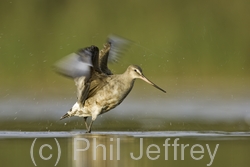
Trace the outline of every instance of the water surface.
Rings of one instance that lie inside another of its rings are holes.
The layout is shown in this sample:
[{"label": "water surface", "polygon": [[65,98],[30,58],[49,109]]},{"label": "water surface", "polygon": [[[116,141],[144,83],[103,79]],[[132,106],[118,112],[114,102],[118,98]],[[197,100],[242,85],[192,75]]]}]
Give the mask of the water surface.
[{"label": "water surface", "polygon": [[218,131],[214,132],[210,131],[198,132],[200,131],[158,131],[138,132],[116,131],[100,131],[90,134],[86,134],[82,131],[63,132],[28,132],[0,131],[1,164],[4,166],[17,166],[21,164],[24,166],[55,166],[120,166],[150,166],[154,165],[161,166],[171,165],[178,166],[209,166],[238,166],[247,167],[250,163],[248,156],[250,152],[250,132],[228,132]]}]

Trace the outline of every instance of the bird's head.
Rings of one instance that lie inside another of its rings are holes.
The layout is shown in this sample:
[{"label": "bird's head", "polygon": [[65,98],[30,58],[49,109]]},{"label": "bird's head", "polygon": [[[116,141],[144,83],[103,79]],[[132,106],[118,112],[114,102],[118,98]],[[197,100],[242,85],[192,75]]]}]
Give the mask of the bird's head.
[{"label": "bird's head", "polygon": [[142,70],[139,66],[135,65],[130,65],[127,70],[129,74],[133,79],[137,79],[138,78],[144,81],[158,89],[165,93],[166,93],[166,91],[159,87],[151,81],[144,76],[142,72]]}]

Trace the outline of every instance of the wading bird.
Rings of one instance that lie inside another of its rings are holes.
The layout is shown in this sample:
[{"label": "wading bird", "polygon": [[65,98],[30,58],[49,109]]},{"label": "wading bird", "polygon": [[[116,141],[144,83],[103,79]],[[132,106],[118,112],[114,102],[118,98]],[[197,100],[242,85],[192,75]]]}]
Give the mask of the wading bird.
[{"label": "wading bird", "polygon": [[[139,78],[160,90],[166,93],[166,91],[162,89],[149,80],[143,75],[142,70],[139,66],[135,65],[130,65],[127,69],[123,74],[113,74],[107,66],[109,60],[114,60],[121,51],[128,46],[129,42],[122,38],[115,36],[110,36],[107,43],[105,44],[103,49],[99,52],[98,47],[92,45],[92,46],[81,49],[76,53],[73,53],[59,61],[55,65],[57,73],[58,72],[61,74],[74,79],[77,89],[77,101],[69,111],[64,115],[60,118],[62,119],[73,116],[83,117],[87,131],[86,133],[91,133],[91,128],[93,123],[96,119],[98,115],[103,114],[114,108],[122,102],[130,92],[133,87],[135,79]],[[90,115],[93,118],[88,126],[87,119]]]}]

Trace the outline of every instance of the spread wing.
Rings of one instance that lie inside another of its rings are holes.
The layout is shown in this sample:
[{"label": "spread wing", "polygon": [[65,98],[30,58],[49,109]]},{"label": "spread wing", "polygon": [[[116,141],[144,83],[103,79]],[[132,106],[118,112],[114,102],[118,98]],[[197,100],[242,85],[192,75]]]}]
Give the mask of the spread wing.
[{"label": "spread wing", "polygon": [[77,97],[79,104],[84,105],[86,99],[95,95],[97,91],[103,87],[103,86],[107,84],[107,75],[112,75],[112,73],[107,66],[108,62],[113,62],[117,60],[118,55],[122,53],[129,45],[130,41],[120,37],[114,35],[110,35],[106,44],[105,44],[103,49],[99,52],[98,47],[92,45],[92,46],[81,49],[76,53],[73,53],[58,61],[55,65],[55,69],[58,73],[70,78],[74,79],[77,89]]},{"label": "spread wing", "polygon": [[113,35],[109,35],[108,40],[106,44],[104,44],[104,48],[99,52],[99,66],[102,72],[106,74],[107,75],[112,75],[112,73],[108,67],[108,62],[113,62],[117,61],[118,57],[126,50],[131,42],[128,40],[118,36]]},{"label": "spread wing", "polygon": [[89,55],[85,54],[80,55],[75,53],[72,53],[67,56],[56,62],[54,66],[56,71],[57,72],[62,75],[67,76],[65,77],[75,78],[83,76],[89,76],[90,74],[90,67],[92,67],[91,57]]},{"label": "spread wing", "polygon": [[88,96],[89,91],[90,87],[90,80],[91,74],[93,70],[92,60],[93,54],[89,48],[84,48],[86,49],[82,49],[77,53],[73,53],[65,57],[58,61],[55,65],[55,69],[58,73],[63,75],[74,79],[77,89],[77,98],[79,103],[83,105]]}]

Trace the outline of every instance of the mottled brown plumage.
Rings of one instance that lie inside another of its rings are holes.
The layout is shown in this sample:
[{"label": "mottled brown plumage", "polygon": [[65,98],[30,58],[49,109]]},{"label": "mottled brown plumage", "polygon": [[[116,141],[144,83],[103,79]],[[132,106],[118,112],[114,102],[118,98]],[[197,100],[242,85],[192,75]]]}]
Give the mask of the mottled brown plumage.
[{"label": "mottled brown plumage", "polygon": [[[98,115],[105,113],[114,108],[122,102],[133,88],[134,82],[137,77],[152,85],[162,91],[166,92],[150,81],[144,76],[140,67],[135,65],[130,65],[124,73],[122,74],[113,75],[111,71],[107,67],[109,56],[115,57],[114,55],[121,51],[119,49],[124,47],[124,45],[128,43],[127,40],[114,36],[112,36],[101,51],[95,46],[91,46],[80,50],[77,54],[78,56],[79,64],[75,62],[76,57],[73,58],[75,65],[68,65],[73,62],[68,61],[68,57],[65,61],[64,59],[60,61],[55,65],[58,72],[70,77],[74,78],[77,89],[77,101],[70,110],[63,116],[60,118],[62,119],[73,116],[84,117],[85,123],[87,129],[87,133],[90,133],[92,125]],[[92,118],[90,125],[87,125],[87,119],[90,115]],[[83,66],[82,68],[78,68],[78,66]]]}]

